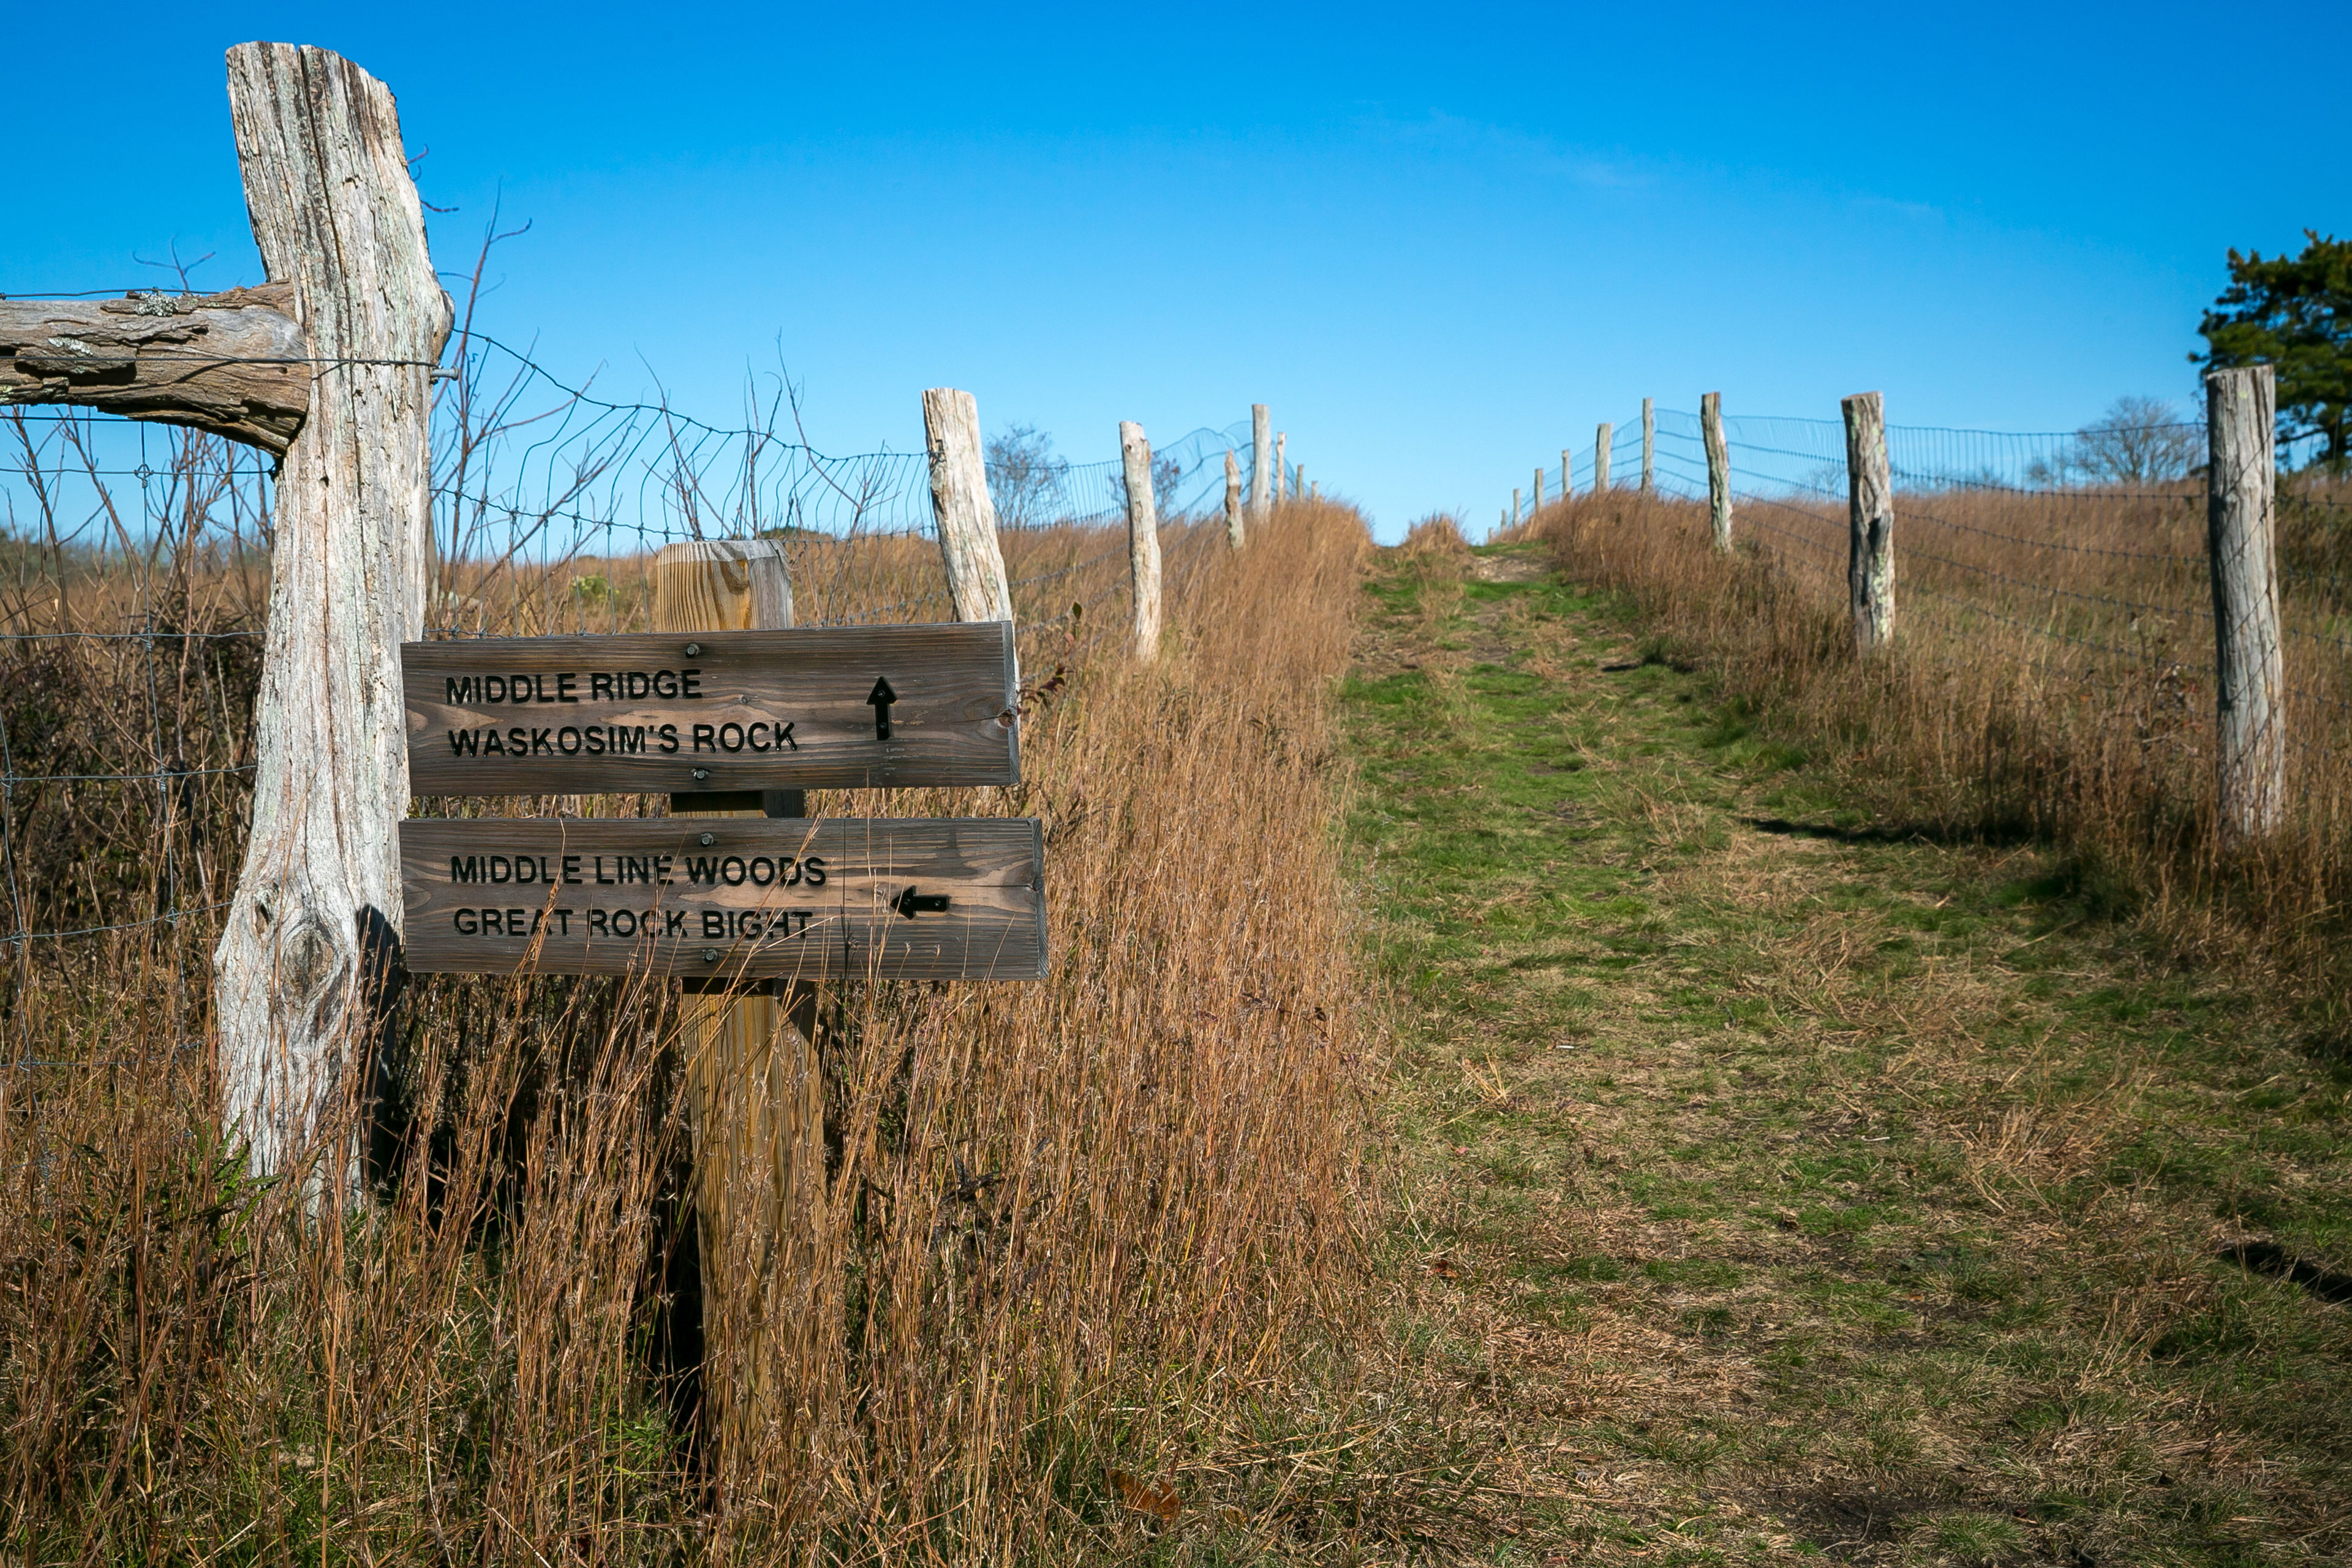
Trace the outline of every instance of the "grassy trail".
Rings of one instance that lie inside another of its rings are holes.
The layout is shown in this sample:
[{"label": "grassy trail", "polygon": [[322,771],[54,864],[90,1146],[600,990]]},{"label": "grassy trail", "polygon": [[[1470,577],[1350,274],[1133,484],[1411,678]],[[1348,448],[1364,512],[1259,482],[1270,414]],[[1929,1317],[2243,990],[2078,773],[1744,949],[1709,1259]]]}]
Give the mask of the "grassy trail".
[{"label": "grassy trail", "polygon": [[1481,1530],[1451,1544],[1494,1562],[2238,1563],[2352,1561],[2352,1053],[2242,991],[2157,963],[2042,847],[1933,842],[1843,810],[1826,772],[1712,704],[1702,678],[1643,659],[1638,631],[1518,546],[1464,559],[1382,553],[1344,707],[1361,775],[1349,829],[1387,978],[1400,995],[1398,1159],[1405,1215],[1393,1243],[1395,1379],[1434,1446],[1477,1459]]}]

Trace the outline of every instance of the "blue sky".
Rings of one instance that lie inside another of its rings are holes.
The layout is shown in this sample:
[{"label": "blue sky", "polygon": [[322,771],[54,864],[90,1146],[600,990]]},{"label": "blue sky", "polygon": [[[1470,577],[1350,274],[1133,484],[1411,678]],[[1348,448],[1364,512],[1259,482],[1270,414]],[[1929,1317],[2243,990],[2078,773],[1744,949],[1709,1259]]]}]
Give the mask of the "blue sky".
[{"label": "blue sky", "polygon": [[[1728,412],[1832,416],[1843,393],[1882,387],[1897,424],[2069,429],[2126,392],[2189,399],[2198,310],[2223,286],[2226,248],[2297,247],[2301,229],[2352,230],[2352,170],[2338,154],[2352,6],[2273,7],[2259,36],[2203,7],[1371,7],[1188,9],[625,5],[41,7],[15,18],[0,290],[19,293],[156,281],[133,258],[218,253],[195,277],[214,288],[257,277],[226,119],[222,50],[261,36],[338,48],[393,86],[425,199],[437,263],[466,269],[494,205],[530,233],[498,250],[487,320],[560,374],[633,395],[661,381],[682,406],[727,421],[749,373],[785,363],[806,388],[812,438],[833,452],[920,446],[919,389],[968,387],[988,427],[1034,423],[1077,460],[1114,457],[1122,417],[1170,438],[1267,402],[1311,477],[1363,502],[1386,537],[1440,507],[1483,523],[1534,465],[1652,395],[1678,409],[1719,388]],[[80,63],[95,29],[115,43],[97,73]]]}]

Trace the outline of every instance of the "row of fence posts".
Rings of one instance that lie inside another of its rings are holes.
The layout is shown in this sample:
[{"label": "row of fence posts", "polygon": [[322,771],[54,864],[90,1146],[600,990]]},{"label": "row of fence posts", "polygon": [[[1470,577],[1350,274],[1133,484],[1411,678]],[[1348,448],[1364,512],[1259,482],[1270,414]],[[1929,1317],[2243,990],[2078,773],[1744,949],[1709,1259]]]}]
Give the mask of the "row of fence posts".
[{"label": "row of fence posts", "polygon": [[[922,395],[934,515],[951,600],[958,621],[1013,620],[1009,584],[997,539],[996,516],[986,481],[983,445],[973,395],[954,389],[931,389]],[[1134,657],[1142,663],[1156,660],[1162,629],[1162,578],[1152,449],[1141,424],[1123,420],[1118,426],[1129,553]],[[1223,515],[1228,547],[1241,549],[1251,520],[1262,521],[1274,505],[1305,497],[1304,469],[1286,473],[1286,434],[1272,431],[1268,405],[1253,405],[1253,468],[1249,505],[1243,506],[1237,455],[1230,448],[1225,452]]]},{"label": "row of fence posts", "polygon": [[[2286,806],[2285,679],[2276,562],[2275,372],[2266,364],[2211,371],[2204,377],[2209,450],[2207,532],[2216,649],[2218,819],[2223,842],[2234,846],[2260,840],[2282,825]],[[1842,400],[1848,488],[1850,612],[1854,647],[1865,658],[1892,645],[1895,636],[1895,499],[1882,394],[1869,391]],[[1733,544],[1730,462],[1718,392],[1701,397],[1700,415],[1707,473],[1711,542],[1716,552],[1728,553]],[[1641,490],[1654,489],[1654,400],[1643,399]],[[1602,422],[1595,439],[1593,489],[1607,491],[1612,426]],[[1570,453],[1562,451],[1563,500],[1568,499]],[[1537,470],[1535,500],[1542,506],[1543,469]],[[1521,521],[1519,491],[1514,491],[1512,521]]]}]

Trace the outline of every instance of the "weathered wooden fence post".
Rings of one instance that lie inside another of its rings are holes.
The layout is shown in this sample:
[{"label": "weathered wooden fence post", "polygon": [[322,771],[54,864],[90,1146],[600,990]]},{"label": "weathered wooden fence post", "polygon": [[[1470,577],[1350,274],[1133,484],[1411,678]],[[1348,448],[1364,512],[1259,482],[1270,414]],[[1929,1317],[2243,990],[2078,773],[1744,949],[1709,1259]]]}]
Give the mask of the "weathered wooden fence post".
[{"label": "weathered wooden fence post", "polygon": [[1297,466],[1293,473],[1294,499],[1304,500],[1309,498],[1310,492],[1304,464]]},{"label": "weathered wooden fence post", "polygon": [[2219,825],[2225,845],[2239,846],[2270,835],[2284,816],[2286,762],[2284,657],[2275,559],[2275,371],[2263,364],[2211,371],[2206,377],[2210,468],[2208,513],[2209,556],[2216,633],[2217,747]]},{"label": "weathered wooden fence post", "polygon": [[1161,618],[1161,576],[1151,449],[1142,426],[1129,420],[1119,425],[1129,546],[1134,618],[1134,655],[1139,663],[1153,663],[1159,651]]},{"label": "weathered wooden fence post", "polygon": [[[706,1300],[706,1390],[733,1439],[748,1440],[782,1408],[769,1333],[780,1308],[805,1310],[809,1252],[825,1202],[822,1075],[814,1046],[816,988],[804,983],[688,979],[682,1016],[682,1045],[695,1161],[694,1192]],[[794,621],[789,564],[780,542],[755,540],[677,542],[663,546],[654,563],[654,630],[679,633],[790,628]],[[806,815],[804,792],[793,788],[743,795],[672,795],[673,816],[800,818]]]},{"label": "weathered wooden fence post", "polygon": [[1894,633],[1894,598],[1893,495],[1881,393],[1868,392],[1843,399],[1849,487],[1850,558],[1848,583],[1856,651],[1865,655],[1890,643]]},{"label": "weathered wooden fence post", "polygon": [[1295,492],[1290,489],[1286,458],[1286,433],[1276,432],[1275,445],[1275,463],[1274,467],[1275,485],[1274,499],[1277,505],[1295,498]]},{"label": "weathered wooden fence post", "polygon": [[1546,474],[1544,469],[1539,466],[1534,469],[1532,492],[1534,511],[1540,511],[1544,504],[1545,482]]},{"label": "weathered wooden fence post", "polygon": [[[224,1118],[259,1172],[281,1169],[311,1141],[330,1099],[359,1089],[389,1044],[401,967],[402,886],[396,827],[410,805],[399,645],[422,632],[431,550],[430,379],[453,320],[435,273],[389,89],[349,61],[320,48],[248,42],[227,52],[230,110],[252,228],[271,285],[289,286],[301,356],[315,366],[306,415],[278,474],[267,637],[256,724],[256,773],[247,852],[214,960]],[[317,1177],[322,1187],[344,1181],[354,1149]]]},{"label": "weathered wooden fence post", "polygon": [[1241,489],[1236,458],[1233,449],[1228,448],[1224,458],[1225,472],[1224,514],[1229,548],[1238,550],[1244,543],[1244,535],[1240,500]]},{"label": "weathered wooden fence post", "polygon": [[1719,392],[1704,393],[1701,401],[1701,420],[1707,468],[1713,549],[1719,553],[1727,553],[1732,549],[1732,514],[1727,447],[1721,420]]},{"label": "weathered wooden fence post", "polygon": [[1522,491],[1515,487],[1510,511],[1511,526],[1517,528],[1522,521]]},{"label": "weathered wooden fence post", "polygon": [[929,454],[929,479],[937,530],[956,620],[968,622],[1015,619],[997,531],[997,520],[986,480],[983,449],[974,398],[969,392],[941,388],[923,391],[922,406]]},{"label": "weathered wooden fence post", "polygon": [[1563,448],[1561,452],[1562,463],[1562,479],[1560,494],[1563,502],[1573,498],[1572,470],[1572,455],[1570,449]]},{"label": "weathered wooden fence post", "polygon": [[1640,489],[1646,494],[1654,490],[1654,448],[1655,432],[1654,399],[1645,396],[1642,402],[1641,430],[1642,434]]},{"label": "weathered wooden fence post", "polygon": [[1602,421],[1598,426],[1594,452],[1594,474],[1593,489],[1595,494],[1605,494],[1610,488],[1610,449],[1613,436],[1613,424]]},{"label": "weathered wooden fence post", "polygon": [[1269,410],[1267,405],[1255,404],[1252,407],[1253,440],[1253,464],[1250,480],[1250,509],[1253,521],[1262,525],[1272,504],[1272,482],[1271,469],[1274,459]]}]

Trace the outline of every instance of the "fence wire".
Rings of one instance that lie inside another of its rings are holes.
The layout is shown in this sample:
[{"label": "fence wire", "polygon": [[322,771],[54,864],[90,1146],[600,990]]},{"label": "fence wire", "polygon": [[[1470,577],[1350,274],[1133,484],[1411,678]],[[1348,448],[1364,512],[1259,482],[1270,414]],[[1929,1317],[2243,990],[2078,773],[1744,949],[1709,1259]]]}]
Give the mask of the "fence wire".
[{"label": "fence wire", "polygon": [[[9,970],[0,1011],[18,1066],[52,1062],[41,1014],[68,992],[87,995],[128,964],[161,965],[192,983],[182,1039],[201,1032],[201,977],[239,869],[247,825],[272,546],[273,466],[267,455],[208,434],[79,409],[2,407],[0,415],[0,960]],[[434,562],[424,636],[447,637],[644,629],[652,609],[652,563],[663,544],[692,539],[763,537],[783,544],[801,625],[906,623],[952,618],[932,520],[928,455],[919,448],[829,456],[805,441],[793,390],[772,382],[730,424],[701,421],[658,404],[613,402],[567,384],[503,342],[469,332],[452,345],[457,376],[436,384],[432,429]],[[1054,460],[1024,475],[991,465],[1025,679],[1084,664],[1122,630],[1129,576],[1122,464]],[[1246,421],[1195,431],[1155,453],[1166,592],[1180,595],[1223,531],[1224,455],[1234,451],[1245,494],[1254,470]],[[643,811],[641,801],[564,801],[572,812]],[[488,802],[487,810],[544,811],[554,802]]]},{"label": "fence wire", "polygon": [[[1979,669],[2006,663],[2037,677],[2048,701],[2098,704],[2142,746],[2160,729],[2169,745],[2210,757],[2215,636],[2201,426],[2163,423],[2062,433],[2019,433],[1889,426],[1885,433],[1892,472],[1896,634],[1930,664]],[[2303,782],[2317,786],[2352,731],[2352,485],[2312,468],[2294,472],[2290,451],[2281,453],[2275,536],[2289,745]],[[1777,568],[1832,621],[1846,612],[1850,548],[1844,435],[1841,420],[1725,416],[1729,490],[1738,551]],[[1651,475],[1656,499],[1687,504],[1692,538],[1704,538],[1710,481],[1698,415],[1657,409]],[[1639,418],[1612,422],[1610,489],[1630,493],[1642,482]],[[1547,500],[1592,493],[1591,455],[1572,452],[1539,479]],[[2210,763],[2202,775],[2182,774],[2187,788],[2209,787]]]}]

